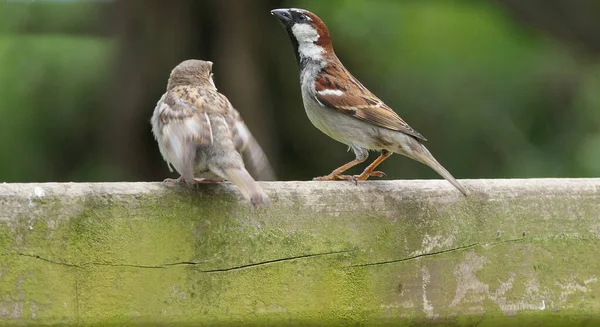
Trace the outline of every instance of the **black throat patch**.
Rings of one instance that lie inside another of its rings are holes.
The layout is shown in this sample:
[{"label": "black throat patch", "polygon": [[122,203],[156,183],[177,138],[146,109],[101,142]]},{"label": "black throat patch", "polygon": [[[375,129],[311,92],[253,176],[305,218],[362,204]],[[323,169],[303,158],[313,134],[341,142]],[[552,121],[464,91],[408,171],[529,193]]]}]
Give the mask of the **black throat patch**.
[{"label": "black throat patch", "polygon": [[291,41],[296,59],[297,62],[301,70],[302,68],[302,67],[300,55],[298,49],[299,51],[299,44],[294,35],[292,31],[291,25],[285,28],[287,32]]}]

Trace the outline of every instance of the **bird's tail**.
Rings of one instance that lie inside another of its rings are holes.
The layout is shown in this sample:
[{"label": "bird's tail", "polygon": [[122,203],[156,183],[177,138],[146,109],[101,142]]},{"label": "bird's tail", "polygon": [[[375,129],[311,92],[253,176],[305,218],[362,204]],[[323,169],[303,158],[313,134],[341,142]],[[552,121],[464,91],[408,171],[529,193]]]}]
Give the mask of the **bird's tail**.
[{"label": "bird's tail", "polygon": [[254,207],[261,205],[269,206],[268,196],[266,194],[245,168],[231,168],[223,169],[228,178],[227,179],[233,182],[239,189],[245,199],[251,202]]},{"label": "bird's tail", "polygon": [[449,182],[460,191],[463,195],[467,196],[469,193],[444,167],[438,162],[424,145],[419,142],[420,147],[416,146],[411,148],[418,150],[411,153],[412,158],[430,167]]},{"label": "bird's tail", "polygon": [[258,142],[254,137],[244,122],[241,120],[236,121],[232,129],[234,133],[234,140],[236,143],[236,148],[241,154],[246,168],[254,179],[264,181],[270,181],[276,179],[274,172],[264,151]]},{"label": "bird's tail", "polygon": [[254,137],[250,134],[247,147],[242,151],[242,155],[246,166],[250,173],[256,180],[267,181],[271,181],[276,180],[275,174],[264,151]]}]

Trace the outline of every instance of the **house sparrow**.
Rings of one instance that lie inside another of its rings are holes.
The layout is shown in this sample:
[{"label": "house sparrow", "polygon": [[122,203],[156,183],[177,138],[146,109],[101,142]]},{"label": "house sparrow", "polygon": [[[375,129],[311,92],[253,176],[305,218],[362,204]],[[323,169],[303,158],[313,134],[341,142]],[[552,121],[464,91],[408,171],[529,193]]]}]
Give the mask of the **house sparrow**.
[{"label": "house sparrow", "polygon": [[[299,67],[302,97],[306,113],[313,125],[330,137],[349,146],[356,156],[354,160],[334,170],[328,175],[315,178],[320,181],[343,179],[352,181],[365,180],[372,176],[385,177],[383,172],[374,170],[377,166],[395,152],[406,156],[429,166],[453,185],[466,196],[467,192],[453,177],[431,154],[423,144],[426,139],[400,118],[394,111],[359,82],[343,65],[335,54],[327,27],[321,19],[311,12],[301,9],[275,9],[270,12],[279,19],[285,27],[292,42]],[[351,176],[341,174],[346,170],[365,161],[369,150],[379,150],[382,154],[359,175]]]},{"label": "house sparrow", "polygon": [[169,78],[166,92],[158,102],[151,119],[152,130],[162,155],[171,171],[173,166],[181,175],[180,179],[164,181],[207,182],[229,180],[236,184],[243,196],[255,206],[268,204],[268,197],[246,169],[244,159],[255,169],[256,175],[268,179],[273,177],[272,170],[264,153],[237,112],[225,96],[218,92],[212,77],[212,61],[188,60],[176,66],[172,71]]}]

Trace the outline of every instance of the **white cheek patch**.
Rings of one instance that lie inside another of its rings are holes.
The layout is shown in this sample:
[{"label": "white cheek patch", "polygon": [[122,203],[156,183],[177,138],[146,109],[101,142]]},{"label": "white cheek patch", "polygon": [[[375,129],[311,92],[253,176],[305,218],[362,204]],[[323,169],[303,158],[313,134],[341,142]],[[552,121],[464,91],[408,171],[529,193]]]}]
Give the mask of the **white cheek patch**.
[{"label": "white cheek patch", "polygon": [[325,90],[320,91],[316,92],[321,95],[329,95],[340,96],[344,95],[344,92],[340,90],[325,89]]},{"label": "white cheek patch", "polygon": [[297,24],[292,27],[292,31],[298,42],[298,52],[301,57],[311,59],[317,61],[323,59],[323,55],[324,49],[314,43],[319,39],[319,35],[315,29],[308,24]]},{"label": "white cheek patch", "polygon": [[298,42],[299,43],[312,43],[316,42],[319,38],[319,34],[317,32],[315,28],[308,24],[296,24],[292,27],[292,31]]}]

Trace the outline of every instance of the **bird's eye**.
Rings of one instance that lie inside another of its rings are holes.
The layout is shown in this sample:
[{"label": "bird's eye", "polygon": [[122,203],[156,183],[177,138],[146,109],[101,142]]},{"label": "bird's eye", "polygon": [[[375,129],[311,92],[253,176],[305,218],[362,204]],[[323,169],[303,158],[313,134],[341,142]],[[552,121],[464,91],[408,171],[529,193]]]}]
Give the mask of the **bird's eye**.
[{"label": "bird's eye", "polygon": [[307,21],[307,16],[305,14],[301,14],[299,17],[299,22],[303,22]]}]

